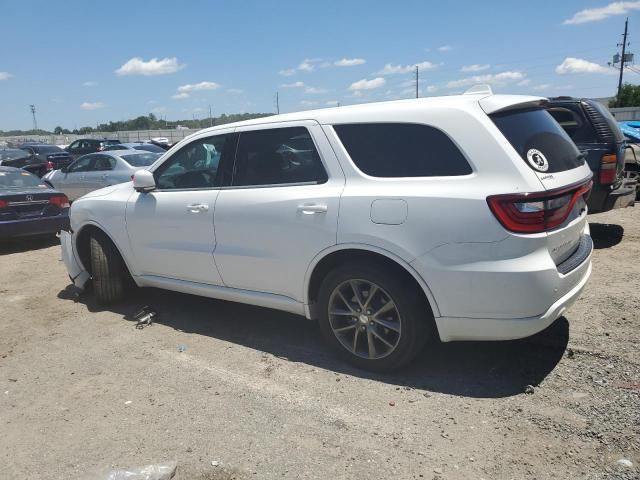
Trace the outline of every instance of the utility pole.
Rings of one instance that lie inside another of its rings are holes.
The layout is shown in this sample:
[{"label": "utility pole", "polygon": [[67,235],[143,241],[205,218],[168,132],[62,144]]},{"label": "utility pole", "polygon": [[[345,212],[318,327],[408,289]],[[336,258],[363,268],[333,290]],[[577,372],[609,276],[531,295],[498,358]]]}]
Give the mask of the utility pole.
[{"label": "utility pole", "polygon": [[416,98],[419,98],[419,67],[416,63],[415,70],[415,88]]},{"label": "utility pole", "polygon": [[36,106],[33,104],[29,106],[32,114],[33,120],[33,130],[38,130],[36,115]]},{"label": "utility pole", "polygon": [[623,73],[625,62],[625,57],[627,41],[628,25],[628,16],[625,21],[625,28],[623,36],[622,49],[622,57],[620,63],[620,68],[618,85],[616,106],[621,106],[621,92],[623,77]]},{"label": "utility pole", "polygon": [[210,127],[213,126],[213,122],[212,115],[211,105],[209,103],[209,115],[210,123]]},{"label": "utility pole", "polygon": [[279,92],[276,92],[276,96],[275,98],[276,102],[276,106],[277,114],[281,113],[280,112],[279,105]]}]

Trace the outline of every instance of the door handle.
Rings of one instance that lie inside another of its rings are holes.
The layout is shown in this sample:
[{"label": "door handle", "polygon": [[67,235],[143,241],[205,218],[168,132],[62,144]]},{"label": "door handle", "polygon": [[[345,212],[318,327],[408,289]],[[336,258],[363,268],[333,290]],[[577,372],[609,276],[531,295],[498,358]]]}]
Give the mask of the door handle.
[{"label": "door handle", "polygon": [[197,213],[204,212],[208,211],[209,207],[208,205],[204,204],[192,204],[187,206],[187,210],[191,213]]},{"label": "door handle", "polygon": [[297,210],[307,215],[319,213],[326,213],[328,209],[327,205],[323,204],[303,204],[298,206]]}]

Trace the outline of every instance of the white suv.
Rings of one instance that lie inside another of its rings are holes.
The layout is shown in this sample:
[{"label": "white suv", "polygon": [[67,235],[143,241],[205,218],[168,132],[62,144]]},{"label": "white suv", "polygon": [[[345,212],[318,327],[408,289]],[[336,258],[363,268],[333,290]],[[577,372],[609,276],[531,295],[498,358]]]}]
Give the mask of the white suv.
[{"label": "white suv", "polygon": [[545,98],[499,95],[478,87],[465,95],[350,106],[274,116],[202,130],[178,143],[147,171],[137,171],[132,182],[97,190],[72,203],[70,232],[62,233],[63,256],[74,285],[82,289],[90,278],[99,301],[112,302],[121,299],[131,278],[137,284],[278,309],[318,320],[325,337],[347,358],[365,369],[388,370],[400,367],[414,358],[430,337],[443,341],[512,339],[532,335],[552,323],[576,299],[590,276],[592,244],[587,224],[585,200],[591,188],[591,172],[573,142],[543,108]]}]

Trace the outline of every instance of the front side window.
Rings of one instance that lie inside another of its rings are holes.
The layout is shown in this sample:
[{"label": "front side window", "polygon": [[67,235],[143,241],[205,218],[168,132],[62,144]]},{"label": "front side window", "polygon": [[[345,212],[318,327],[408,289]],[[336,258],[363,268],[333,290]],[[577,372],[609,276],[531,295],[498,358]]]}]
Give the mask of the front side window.
[{"label": "front side window", "polygon": [[158,189],[210,188],[218,185],[218,168],[232,135],[226,134],[196,140],[183,147],[175,153],[154,172]]},{"label": "front side window", "polygon": [[68,170],[69,173],[83,172],[88,170],[93,157],[91,156],[84,156],[79,159],[70,166]]},{"label": "front side window", "polygon": [[386,178],[409,177],[456,176],[471,174],[472,169],[459,149],[445,133],[433,127],[421,124],[395,123],[363,123],[353,124],[334,125],[334,129],[352,160],[358,169],[369,176]]},{"label": "front side window", "polygon": [[288,127],[244,132],[240,134],[232,183],[233,186],[274,185],[308,183],[323,183],[327,181],[328,177],[312,139],[307,129],[303,127]]}]

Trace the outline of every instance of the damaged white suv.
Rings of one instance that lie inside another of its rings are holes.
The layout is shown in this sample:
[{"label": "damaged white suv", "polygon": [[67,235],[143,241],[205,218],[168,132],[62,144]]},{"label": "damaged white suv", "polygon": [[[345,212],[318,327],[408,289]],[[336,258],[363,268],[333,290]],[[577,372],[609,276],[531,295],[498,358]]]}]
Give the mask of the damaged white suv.
[{"label": "damaged white suv", "polygon": [[73,283],[82,289],[90,279],[96,296],[105,303],[121,300],[130,279],[137,284],[283,310],[318,320],[325,336],[345,357],[361,367],[384,371],[398,368],[415,357],[430,337],[443,341],[515,339],[533,334],[553,323],[578,296],[590,276],[592,244],[587,225],[585,200],[591,189],[591,172],[573,142],[542,107],[546,100],[538,97],[495,95],[485,86],[462,95],[350,106],[274,116],[206,129],[186,138],[159,159],[149,170],[136,172],[134,181],[95,191],[72,203],[70,231],[62,234],[63,256]]}]

